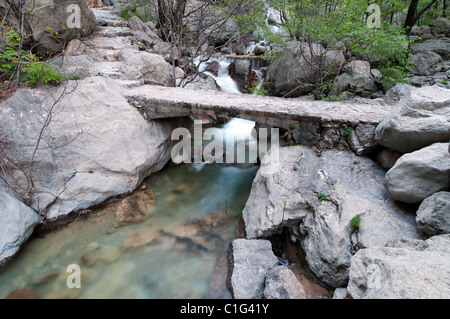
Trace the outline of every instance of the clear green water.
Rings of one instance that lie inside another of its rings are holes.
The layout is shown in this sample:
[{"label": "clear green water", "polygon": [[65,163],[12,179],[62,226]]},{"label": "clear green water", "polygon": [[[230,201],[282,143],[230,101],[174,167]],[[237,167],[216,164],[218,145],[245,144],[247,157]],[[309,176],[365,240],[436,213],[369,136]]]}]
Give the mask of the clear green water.
[{"label": "clear green water", "polygon": [[[238,220],[250,193],[252,183],[257,171],[257,166],[240,167],[222,164],[185,164],[174,166],[169,164],[166,168],[145,180],[143,187],[127,198],[113,202],[100,209],[94,210],[87,216],[80,216],[75,221],[60,229],[30,238],[21,251],[8,266],[0,270],[0,298],[5,298],[13,291],[19,289],[31,290],[38,298],[230,298],[225,283],[227,269],[224,264],[224,257],[229,242],[239,235],[233,223]],[[66,271],[70,264],[79,264],[81,273],[81,288],[67,288],[66,280],[72,273]],[[139,220],[117,227],[117,215],[119,211],[138,212]]]}]

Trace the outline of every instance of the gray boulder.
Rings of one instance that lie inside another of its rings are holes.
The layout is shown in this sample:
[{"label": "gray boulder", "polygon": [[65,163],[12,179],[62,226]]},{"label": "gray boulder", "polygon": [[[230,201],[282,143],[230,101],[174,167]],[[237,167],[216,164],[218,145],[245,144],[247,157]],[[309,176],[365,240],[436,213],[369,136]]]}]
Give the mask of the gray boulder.
[{"label": "gray boulder", "polygon": [[434,35],[438,37],[443,36],[450,36],[450,20],[449,20],[445,18],[438,18],[434,20],[432,25],[433,27],[433,31]]},{"label": "gray boulder", "polygon": [[442,234],[446,234],[450,233],[450,192],[438,192],[427,198],[422,202],[417,212],[416,220],[418,228],[429,236],[432,236]]},{"label": "gray boulder", "polygon": [[426,198],[437,192],[448,189],[449,185],[450,165],[450,156],[448,152],[449,143],[436,143],[417,151],[407,154],[399,158],[394,166],[387,172],[385,180],[390,196],[394,199],[407,203],[420,203]]},{"label": "gray boulder", "polygon": [[230,282],[233,297],[236,299],[261,299],[263,295],[267,271],[278,263],[278,258],[273,254],[271,242],[267,240],[256,240],[236,239],[231,244],[232,272]]},{"label": "gray boulder", "polygon": [[450,59],[450,40],[438,39],[440,40],[434,39],[436,40],[431,40],[425,41],[421,43],[416,43],[412,45],[411,52],[413,55],[422,54],[429,54],[429,52],[439,55],[442,59],[446,60]]},{"label": "gray boulder", "polygon": [[266,80],[270,82],[273,93],[279,96],[296,97],[304,95],[313,91],[312,81],[318,77],[317,71],[318,61],[322,59],[323,70],[328,71],[328,75],[333,77],[339,74],[345,60],[344,54],[340,51],[326,50],[319,44],[312,44],[310,49],[309,44],[298,42],[291,42],[286,50],[283,50],[283,53],[272,59],[267,71]]},{"label": "gray boulder", "polygon": [[373,247],[360,250],[352,257],[348,284],[347,289],[349,294],[356,299],[450,299],[450,235],[434,236],[425,241],[415,240],[391,242],[385,247]]},{"label": "gray boulder", "polygon": [[[61,52],[67,43],[73,39],[79,39],[91,35],[95,30],[97,26],[97,22],[96,18],[84,0],[41,0],[37,1],[33,0],[28,0],[25,4],[25,8],[35,8],[30,11],[25,11],[25,30],[33,41],[34,49],[41,53],[50,53]],[[8,5],[4,0],[0,0],[0,8],[7,12]],[[12,10],[8,19],[14,21],[18,20],[12,14]],[[73,23],[79,20],[79,26]],[[79,10],[79,15],[76,14],[75,10]],[[73,9],[75,7],[79,9]]]},{"label": "gray boulder", "polygon": [[[243,211],[246,233],[249,238],[267,238],[276,234],[287,228],[294,234],[301,245],[309,268],[322,282],[331,287],[342,287],[347,283],[351,256],[354,249],[375,246],[384,246],[387,241],[403,238],[419,238],[413,215],[406,212],[388,199],[389,195],[384,182],[385,171],[370,159],[357,156],[350,152],[328,151],[318,158],[309,148],[297,146],[279,149],[279,168],[276,173],[264,175],[258,172],[254,180],[250,196]],[[350,223],[355,215],[360,215],[360,225],[357,231]],[[262,160],[262,165],[266,164],[266,156]]]},{"label": "gray boulder", "polygon": [[450,138],[450,97],[449,90],[436,86],[424,87],[412,90],[405,94],[406,99],[402,100],[394,112],[379,124],[375,131],[375,139],[379,144],[403,153],[415,151],[437,142],[447,142]]},{"label": "gray boulder", "polygon": [[441,68],[440,64],[443,60],[441,56],[431,51],[424,53],[420,53],[413,55],[411,62],[413,66],[410,73],[417,75],[422,76],[428,76],[433,75],[439,72]]},{"label": "gray boulder", "polygon": [[166,62],[162,56],[142,51],[137,51],[130,49],[126,49],[119,52],[122,63],[120,67],[121,72],[125,75],[128,80],[142,80],[146,84],[169,86],[173,83],[171,76],[172,67]]},{"label": "gray boulder", "polygon": [[264,299],[306,299],[306,295],[305,291],[303,287],[294,274],[290,269],[283,265],[277,265],[270,269],[266,274],[265,287],[263,295]]},{"label": "gray boulder", "polygon": [[[47,90],[19,90],[9,99],[1,104],[0,126],[8,138],[15,142],[11,151],[31,173],[36,191],[33,197],[32,207],[46,214],[50,221],[63,217],[72,212],[99,204],[109,198],[132,191],[150,174],[161,169],[170,160],[171,144],[170,138],[172,126],[181,127],[182,123],[162,121],[147,123],[137,110],[129,104],[122,95],[123,88],[110,79],[99,77],[91,77],[78,82],[69,82],[67,87],[63,86]],[[37,143],[37,138],[51,107],[60,96],[60,100],[53,109],[51,122],[45,130],[32,163],[31,159]],[[21,184],[17,188],[19,192],[28,185],[26,180],[19,180]]]},{"label": "gray boulder", "polygon": [[17,253],[21,245],[28,239],[36,225],[40,222],[40,216],[32,209],[14,196],[12,194],[4,184],[0,180],[0,222],[2,229],[0,233],[0,267]]},{"label": "gray boulder", "polygon": [[345,73],[336,77],[335,82],[335,86],[333,94],[337,95],[343,92],[349,92],[354,93],[358,95],[365,96],[370,96],[371,93],[376,93],[379,89],[376,83],[380,81],[377,73],[372,74],[369,62],[359,60],[355,60],[345,65],[343,69]]}]

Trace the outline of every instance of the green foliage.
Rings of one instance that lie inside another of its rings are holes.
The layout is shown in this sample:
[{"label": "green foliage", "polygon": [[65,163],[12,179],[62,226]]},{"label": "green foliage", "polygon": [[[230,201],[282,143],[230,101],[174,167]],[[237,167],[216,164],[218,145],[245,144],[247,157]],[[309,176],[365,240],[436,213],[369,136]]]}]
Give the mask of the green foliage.
[{"label": "green foliage", "polygon": [[318,199],[321,201],[323,201],[328,200],[330,195],[328,195],[322,192],[321,191],[318,195]]},{"label": "green foliage", "polygon": [[18,80],[18,84],[24,84],[28,86],[35,86],[39,83],[46,83],[57,84],[64,80],[64,79],[57,69],[45,62],[42,62],[34,55],[21,49],[20,42],[21,40],[19,35],[14,31],[8,31],[6,37],[2,45],[3,49],[0,53],[0,77],[9,78],[14,76]]},{"label": "green foliage", "polygon": [[264,88],[264,85],[263,85],[259,88],[257,88],[257,87],[249,89],[249,93],[263,96],[268,96],[269,94],[269,89]]},{"label": "green foliage", "polygon": [[351,136],[353,130],[352,127],[346,127],[345,131],[344,132],[344,136],[343,134],[344,139],[348,140]]},{"label": "green foliage", "polygon": [[354,216],[351,221],[351,225],[357,228],[359,228],[360,224],[360,215],[358,214]]},{"label": "green foliage", "polygon": [[[260,27],[264,32],[264,37],[273,43],[279,44],[281,52],[291,50],[288,43],[293,40],[309,43],[321,44],[324,48],[325,52],[331,50],[339,50],[343,45],[359,58],[370,62],[372,68],[377,68],[383,73],[382,84],[386,86],[391,86],[405,81],[411,67],[409,51],[409,41],[401,28],[392,26],[394,22],[402,26],[404,21],[396,21],[397,17],[402,15],[409,4],[402,0],[386,1],[379,0],[369,2],[379,4],[381,8],[381,29],[369,28],[366,22],[368,2],[357,0],[341,0],[323,1],[301,0],[294,1],[276,0],[270,0],[271,6],[281,11],[285,20],[282,26],[282,32],[275,33],[268,27]],[[313,94],[317,99],[328,100],[337,100],[338,96],[333,96],[333,78],[338,74],[331,74],[326,65],[321,59],[322,54],[326,60],[326,53],[318,52],[314,60],[319,61],[317,75],[307,81],[310,83],[298,83],[303,86],[310,84],[314,87]]]}]

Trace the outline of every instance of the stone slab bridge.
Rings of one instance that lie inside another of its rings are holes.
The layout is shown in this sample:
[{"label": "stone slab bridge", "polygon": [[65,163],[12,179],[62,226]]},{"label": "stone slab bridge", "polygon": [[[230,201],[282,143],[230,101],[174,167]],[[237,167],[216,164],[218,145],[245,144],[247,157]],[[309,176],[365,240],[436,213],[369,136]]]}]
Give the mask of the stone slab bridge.
[{"label": "stone slab bridge", "polygon": [[147,120],[187,116],[192,116],[196,118],[204,118],[208,116],[215,120],[225,117],[235,117],[250,120],[256,122],[258,127],[278,127],[290,133],[296,144],[307,145],[314,145],[319,148],[351,147],[359,156],[378,146],[374,139],[374,132],[377,125],[392,112],[394,106],[381,101],[353,102],[340,101],[336,102],[319,101],[300,99],[289,99],[251,95],[225,93],[216,91],[194,90],[179,88],[145,85],[125,90],[124,95],[130,104],[136,107]]}]

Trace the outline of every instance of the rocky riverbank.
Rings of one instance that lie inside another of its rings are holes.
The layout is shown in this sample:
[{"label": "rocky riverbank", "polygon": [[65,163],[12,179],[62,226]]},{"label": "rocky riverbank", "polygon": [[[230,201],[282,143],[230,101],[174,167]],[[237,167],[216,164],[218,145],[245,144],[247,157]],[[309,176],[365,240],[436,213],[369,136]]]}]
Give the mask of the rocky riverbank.
[{"label": "rocky riverbank", "polygon": [[[335,291],[335,298],[449,298],[449,236],[448,228],[450,221],[449,198],[450,163],[448,127],[440,134],[441,125],[449,125],[450,95],[445,90],[440,98],[435,87],[425,87],[421,89],[409,88],[408,94],[401,98],[396,111],[378,126],[376,139],[382,146],[399,140],[399,147],[381,151],[378,156],[381,161],[395,150],[400,154],[385,169],[372,158],[358,156],[351,152],[330,150],[318,156],[307,147],[299,146],[280,149],[280,168],[276,174],[267,176],[258,173],[253,184],[252,191],[243,213],[248,241],[257,246],[249,249],[256,252],[271,244],[270,240],[281,233],[285,233],[306,261],[310,272],[322,285]],[[236,255],[231,284],[237,298],[243,296],[239,292],[243,287],[254,286],[255,295],[244,295],[248,298],[262,296],[265,280],[269,280],[279,260],[273,255],[269,261],[268,254],[252,254],[249,261],[242,262],[239,256],[242,244],[235,242],[232,253]],[[290,287],[299,283],[288,275],[283,287],[286,298],[297,296],[288,294]],[[258,276],[245,275],[253,266],[258,265]],[[427,122],[427,130],[419,124]],[[284,271],[290,272],[288,263]],[[435,128],[435,134],[427,133]],[[291,260],[295,264],[301,260]]]},{"label": "rocky riverbank", "polygon": [[[393,107],[394,111],[373,130],[344,133],[353,145],[356,136],[371,145],[367,156],[359,156],[350,151],[299,146],[280,148],[279,170],[273,175],[257,174],[247,203],[242,213],[247,237],[231,243],[229,285],[234,298],[304,298],[313,297],[291,269],[301,262],[317,283],[334,292],[334,298],[450,298],[449,199],[450,175],[450,91],[442,81],[434,86],[416,87],[398,84],[377,101]],[[144,23],[135,17],[126,22],[119,17],[112,6],[93,10],[99,25],[90,37],[72,40],[66,48],[65,55],[52,62],[65,73],[76,78],[57,87],[47,86],[36,89],[21,89],[0,105],[0,140],[14,159],[15,167],[0,185],[0,224],[4,225],[0,237],[0,265],[11,259],[39,223],[52,223],[133,191],[150,175],[165,166],[170,159],[172,128],[191,126],[191,119],[183,117],[161,120],[146,120],[124,97],[125,89],[150,84],[168,86],[185,73],[181,68],[172,69],[167,43],[162,41],[151,23]],[[345,69],[346,74],[364,78],[371,69],[366,63],[355,62],[346,65],[340,58],[338,67]],[[285,237],[297,252],[286,257],[271,244],[277,236]],[[215,80],[207,77],[191,88],[216,89]],[[446,43],[441,36],[437,45],[425,41],[422,48],[443,54],[440,43]],[[441,72],[448,64],[447,60],[438,62]]]}]

